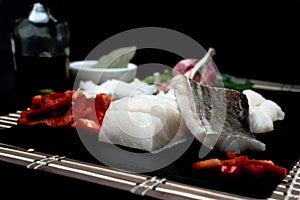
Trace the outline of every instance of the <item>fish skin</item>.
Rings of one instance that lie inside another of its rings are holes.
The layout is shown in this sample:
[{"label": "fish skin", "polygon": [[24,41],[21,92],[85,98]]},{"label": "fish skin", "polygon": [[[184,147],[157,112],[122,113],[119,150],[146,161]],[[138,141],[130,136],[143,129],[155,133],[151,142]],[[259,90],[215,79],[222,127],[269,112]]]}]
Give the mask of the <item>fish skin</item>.
[{"label": "fish skin", "polygon": [[246,150],[259,151],[265,151],[265,144],[255,139],[254,134],[250,132],[248,115],[249,107],[247,97],[242,93],[233,89],[205,86],[194,81],[180,74],[171,79],[171,84],[175,94],[176,99],[179,109],[188,129],[195,137],[199,141],[208,149],[217,149],[221,151],[232,151],[238,153]]}]

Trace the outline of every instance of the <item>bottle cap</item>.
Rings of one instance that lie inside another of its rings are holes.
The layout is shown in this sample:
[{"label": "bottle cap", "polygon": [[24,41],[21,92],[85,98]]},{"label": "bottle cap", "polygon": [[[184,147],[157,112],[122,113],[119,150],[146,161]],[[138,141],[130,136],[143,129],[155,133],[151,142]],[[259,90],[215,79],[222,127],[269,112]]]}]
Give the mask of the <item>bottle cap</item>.
[{"label": "bottle cap", "polygon": [[44,6],[40,3],[36,3],[33,5],[33,9],[31,11],[29,15],[29,21],[33,22],[34,23],[47,23],[49,20],[49,16],[45,10]]}]

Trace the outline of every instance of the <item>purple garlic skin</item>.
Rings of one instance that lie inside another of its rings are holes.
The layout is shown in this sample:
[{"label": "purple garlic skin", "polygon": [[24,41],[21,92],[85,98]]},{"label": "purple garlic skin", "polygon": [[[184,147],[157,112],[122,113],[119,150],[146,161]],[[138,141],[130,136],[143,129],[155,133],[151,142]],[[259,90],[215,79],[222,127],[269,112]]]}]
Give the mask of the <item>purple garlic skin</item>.
[{"label": "purple garlic skin", "polygon": [[[217,74],[215,69],[212,64],[212,62],[207,62],[204,66],[200,68],[200,69],[195,75],[193,79],[194,81],[199,82],[199,83],[204,85],[213,86],[216,84],[217,80]],[[172,75],[175,76],[179,74],[182,74],[186,76],[187,78],[191,78],[192,72],[194,67],[199,60],[198,59],[188,58],[186,59],[180,60],[173,68]]]}]

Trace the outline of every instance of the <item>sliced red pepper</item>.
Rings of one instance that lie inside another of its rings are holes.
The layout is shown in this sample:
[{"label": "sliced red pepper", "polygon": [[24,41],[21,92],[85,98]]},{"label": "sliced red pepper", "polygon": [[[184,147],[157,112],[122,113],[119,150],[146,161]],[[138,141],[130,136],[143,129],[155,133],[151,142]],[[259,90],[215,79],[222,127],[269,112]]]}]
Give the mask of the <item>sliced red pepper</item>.
[{"label": "sliced red pepper", "polygon": [[243,174],[252,176],[257,179],[258,178],[263,178],[266,172],[269,172],[273,177],[281,179],[285,178],[287,176],[287,172],[286,168],[274,165],[274,163],[270,160],[260,160],[250,159],[246,156],[237,156],[232,152],[227,152],[226,154],[229,159],[225,160],[220,160],[216,158],[205,160],[199,161],[192,164],[193,169],[202,169],[206,168],[207,169],[219,167],[219,172],[223,175],[231,178],[235,178]]},{"label": "sliced red pepper", "polygon": [[205,160],[196,162],[192,165],[193,169],[197,169],[195,170],[199,169],[208,168],[220,167],[221,165],[221,160],[217,159],[207,159],[209,160]]},{"label": "sliced red pepper", "polygon": [[78,118],[76,121],[76,128],[78,128],[82,130],[84,130],[88,132],[98,134],[100,130],[100,126],[99,123],[96,122],[92,120],[83,118]]},{"label": "sliced red pepper", "polygon": [[226,152],[227,158],[230,159],[234,159],[236,156],[235,152]]},{"label": "sliced red pepper", "polygon": [[287,171],[286,168],[274,165],[264,165],[265,170],[272,173],[272,174],[280,179],[284,179],[287,175]]},{"label": "sliced red pepper", "polygon": [[231,178],[237,178],[241,175],[241,171],[242,167],[241,166],[231,165],[222,165],[220,169],[221,170],[221,174],[224,176],[227,176]]},{"label": "sliced red pepper", "polygon": [[255,164],[259,164],[264,166],[265,165],[273,165],[274,167],[274,165],[273,161],[269,160],[262,160],[250,159],[249,158],[248,163]]},{"label": "sliced red pepper", "polygon": [[247,163],[248,159],[246,156],[236,156],[235,158],[224,160],[222,161],[222,165],[241,165]]},{"label": "sliced red pepper", "polygon": [[23,111],[23,114],[27,116],[25,117],[30,120],[38,120],[53,117],[60,116],[68,111],[71,106],[71,102],[67,98],[63,98],[61,99],[55,103],[47,106],[45,106],[39,109],[33,110],[27,110]]},{"label": "sliced red pepper", "polygon": [[263,166],[259,164],[245,164],[243,167],[244,170],[246,174],[251,176],[255,178],[256,179],[262,178],[263,177],[265,173],[265,169],[264,166]]}]

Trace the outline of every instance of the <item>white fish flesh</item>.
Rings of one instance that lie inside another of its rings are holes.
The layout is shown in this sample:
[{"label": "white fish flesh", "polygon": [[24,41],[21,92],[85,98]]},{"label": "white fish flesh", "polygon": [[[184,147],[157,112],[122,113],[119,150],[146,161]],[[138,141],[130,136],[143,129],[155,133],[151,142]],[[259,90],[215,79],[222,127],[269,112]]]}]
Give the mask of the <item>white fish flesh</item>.
[{"label": "white fish flesh", "polygon": [[148,152],[157,152],[165,148],[167,148],[179,143],[185,141],[187,130],[183,122],[175,100],[175,97],[171,98],[171,95],[138,95],[140,96],[127,97],[113,101],[106,112],[99,135],[99,141],[110,143],[147,151]]},{"label": "white fish flesh", "polygon": [[259,151],[265,151],[265,144],[255,138],[249,129],[248,108],[249,110],[248,101],[246,95],[238,91],[230,89],[205,86],[198,83],[180,74],[171,79],[171,83],[179,109],[188,129],[195,137],[199,141],[207,148],[211,149],[215,148],[221,151],[232,151],[239,153],[246,150]]},{"label": "white fish flesh", "polygon": [[256,92],[252,90],[248,89],[249,90],[244,90],[243,92],[247,97],[249,104],[249,115],[250,131],[253,133],[265,133],[274,130],[274,121],[280,120],[284,120],[285,114],[279,105],[273,101],[264,98],[263,96]]},{"label": "white fish flesh", "polygon": [[155,85],[150,85],[142,81],[137,78],[136,77],[133,81],[128,83],[120,80],[114,79],[108,80],[100,85],[98,85],[91,81],[80,81],[79,88],[81,88],[87,98],[94,97],[98,94],[100,93],[104,93],[108,95],[113,96],[114,99],[119,99],[124,97],[141,95],[148,94],[153,94],[155,87]]}]

